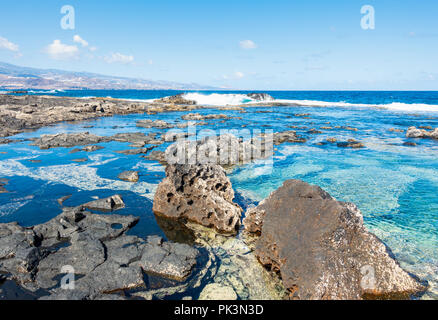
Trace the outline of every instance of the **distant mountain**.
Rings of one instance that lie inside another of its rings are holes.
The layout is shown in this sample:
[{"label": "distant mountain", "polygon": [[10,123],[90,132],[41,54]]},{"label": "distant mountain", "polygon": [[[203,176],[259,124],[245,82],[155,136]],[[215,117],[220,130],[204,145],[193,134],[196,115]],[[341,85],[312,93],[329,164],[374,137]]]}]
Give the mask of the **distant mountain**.
[{"label": "distant mountain", "polygon": [[154,81],[143,79],[109,76],[84,72],[74,72],[52,69],[41,69],[26,67],[22,67],[6,63],[0,62],[0,89],[21,90],[30,89],[57,90],[80,89],[90,89],[94,90],[103,89],[136,89],[140,90],[155,89],[164,89],[187,90],[214,89],[214,88],[193,83],[188,84],[164,81]]}]

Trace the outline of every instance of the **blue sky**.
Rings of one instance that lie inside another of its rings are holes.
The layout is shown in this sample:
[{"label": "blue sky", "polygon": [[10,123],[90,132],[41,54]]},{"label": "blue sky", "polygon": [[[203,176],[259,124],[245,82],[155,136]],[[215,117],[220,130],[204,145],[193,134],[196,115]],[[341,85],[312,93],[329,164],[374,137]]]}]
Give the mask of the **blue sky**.
[{"label": "blue sky", "polygon": [[[223,0],[219,1],[175,0],[150,1],[146,0],[107,1],[89,0],[22,0],[18,1],[2,1],[0,8],[0,61],[24,66],[93,72],[112,75],[197,83],[227,88],[247,89],[333,90],[438,90],[438,18],[438,0],[411,1],[327,0],[293,1]],[[75,30],[61,29],[61,7],[71,4],[75,10]],[[375,10],[375,30],[361,29],[361,7],[371,4]]]}]

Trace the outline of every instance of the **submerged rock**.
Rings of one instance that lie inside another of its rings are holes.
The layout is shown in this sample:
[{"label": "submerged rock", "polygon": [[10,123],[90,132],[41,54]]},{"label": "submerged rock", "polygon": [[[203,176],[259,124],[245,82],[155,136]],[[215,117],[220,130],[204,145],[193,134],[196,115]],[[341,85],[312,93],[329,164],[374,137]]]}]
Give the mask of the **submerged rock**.
[{"label": "submerged rock", "polygon": [[237,296],[235,291],[230,287],[215,283],[211,283],[206,286],[202,291],[199,297],[199,300],[237,300]]},{"label": "submerged rock", "polygon": [[281,275],[284,286],[289,290],[291,298],[306,299],[343,299],[384,298],[407,298],[411,295],[423,292],[426,288],[419,280],[402,269],[394,258],[389,248],[379,239],[364,228],[362,214],[354,204],[338,202],[322,189],[298,180],[288,180],[280,188],[259,204],[257,208],[250,210],[244,220],[245,229],[249,232],[261,234],[256,243],[256,255],[262,264]]},{"label": "submerged rock", "polygon": [[165,242],[161,237],[155,237],[157,236],[147,238],[148,242],[144,248],[143,254],[139,262],[143,270],[148,273],[155,274],[181,281],[187,277],[196,264],[196,258],[198,257],[199,253],[197,249],[193,248],[186,244],[172,243]]},{"label": "submerged rock", "polygon": [[175,219],[180,219],[192,221],[207,227],[214,228],[219,232],[228,233],[235,233],[240,225],[241,208],[237,204],[233,203],[234,195],[230,180],[226,176],[223,168],[218,165],[190,165],[177,164],[166,166],[166,177],[160,184],[157,189],[154,200],[153,209],[155,214]]},{"label": "submerged rock", "polygon": [[139,175],[137,171],[124,171],[118,175],[118,178],[124,181],[131,182],[137,182],[139,179]]}]

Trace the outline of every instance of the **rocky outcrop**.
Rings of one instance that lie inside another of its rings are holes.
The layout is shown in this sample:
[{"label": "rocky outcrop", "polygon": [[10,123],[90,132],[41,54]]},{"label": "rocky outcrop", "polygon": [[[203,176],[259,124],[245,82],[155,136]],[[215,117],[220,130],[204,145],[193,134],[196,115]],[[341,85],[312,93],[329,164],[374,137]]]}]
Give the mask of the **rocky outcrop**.
[{"label": "rocky outcrop", "polygon": [[438,128],[437,128],[433,130],[429,131],[422,129],[418,129],[415,127],[409,127],[407,131],[406,136],[408,138],[427,138],[438,139]]},{"label": "rocky outcrop", "polygon": [[188,220],[216,230],[223,233],[236,233],[240,225],[241,209],[238,205],[233,203],[234,193],[231,183],[225,174],[223,168],[218,165],[198,165],[177,164],[166,166],[166,177],[160,184],[157,189],[154,200],[153,209],[154,213],[160,216],[181,220]]},{"label": "rocky outcrop", "polygon": [[93,144],[114,141],[131,143],[131,147],[141,148],[149,144],[157,145],[162,144],[164,139],[156,139],[157,133],[150,133],[147,135],[141,132],[125,133],[121,133],[106,137],[97,136],[88,132],[83,132],[79,133],[72,133],[68,134],[64,133],[51,135],[43,135],[39,138],[33,139],[33,144],[43,149],[57,148],[62,147],[67,148],[76,146],[89,145],[80,149],[72,149],[72,153],[81,151],[90,152],[102,149],[102,146],[90,145]]},{"label": "rocky outcrop", "polygon": [[251,93],[247,94],[247,96],[252,99],[259,101],[274,101],[275,99],[271,96],[269,94],[263,93]]},{"label": "rocky outcrop", "polygon": [[291,299],[352,299],[375,298],[407,298],[412,294],[416,294],[425,290],[424,285],[401,268],[386,245],[374,235],[368,232],[364,226],[362,214],[354,204],[338,202],[322,189],[298,180],[288,180],[257,207],[249,211],[244,221],[245,228],[248,232],[260,234],[256,244],[255,253],[262,264],[281,275],[284,286],[289,290]]},{"label": "rocky outcrop", "polygon": [[121,173],[118,176],[119,179],[124,181],[131,182],[137,182],[139,179],[139,175],[137,171],[125,171]]},{"label": "rocky outcrop", "polygon": [[[0,272],[8,281],[14,280],[25,290],[32,293],[33,298],[40,298],[45,300],[123,299],[117,292],[134,289],[138,292],[146,292],[150,289],[145,281],[149,273],[179,281],[188,277],[197,262],[198,250],[189,246],[164,241],[161,237],[152,236],[145,239],[134,236],[129,236],[125,234],[140,220],[132,216],[94,214],[86,211],[83,206],[72,208],[64,208],[63,213],[46,223],[32,227],[24,228],[15,223],[0,224]],[[68,289],[61,287],[63,279],[68,275],[74,282],[74,288]],[[0,294],[8,296],[7,291]],[[9,289],[0,288],[4,291]]]},{"label": "rocky outcrop", "polygon": [[165,152],[165,158],[166,162],[171,164],[176,163],[199,163],[218,164],[224,167],[228,167],[251,162],[255,160],[269,158],[273,153],[273,146],[271,137],[263,136],[245,140],[232,134],[224,134],[219,136],[209,136],[197,141],[180,140],[168,147]]},{"label": "rocky outcrop", "polygon": [[102,142],[107,142],[110,140],[107,138],[94,135],[87,132],[78,133],[66,134],[64,133],[52,135],[43,135],[39,138],[34,140],[33,144],[43,149],[62,147],[66,148],[71,147],[85,145],[94,144]]},{"label": "rocky outcrop", "polygon": [[170,104],[183,105],[196,105],[196,101],[190,100],[188,100],[184,98],[184,94],[180,94],[176,95],[155,100],[155,102]]}]

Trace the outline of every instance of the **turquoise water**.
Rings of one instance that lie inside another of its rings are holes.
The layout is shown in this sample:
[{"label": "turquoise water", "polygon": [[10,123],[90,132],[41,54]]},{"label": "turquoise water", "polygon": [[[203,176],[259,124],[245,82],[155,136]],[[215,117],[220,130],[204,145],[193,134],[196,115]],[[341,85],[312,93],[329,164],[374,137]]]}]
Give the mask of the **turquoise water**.
[{"label": "turquoise water", "polygon": [[[243,118],[224,121],[208,120],[211,124],[197,129],[213,129],[217,133],[221,129],[255,129],[291,130],[289,126],[307,127],[294,129],[309,140],[304,144],[283,144],[277,147],[272,168],[260,162],[236,168],[229,176],[240,199],[256,203],[280,186],[284,180],[295,178],[319,185],[339,200],[355,202],[363,213],[366,226],[388,244],[404,268],[429,281],[431,288],[425,297],[438,300],[438,141],[423,139],[405,139],[404,133],[390,132],[389,128],[404,129],[410,126],[427,126],[438,127],[438,113],[423,110],[414,112],[357,107],[261,107],[247,109],[247,113],[210,109],[195,111],[203,114],[220,113]],[[131,232],[138,235],[159,234],[164,236],[151,211],[154,191],[164,176],[164,168],[156,162],[145,160],[136,155],[123,155],[114,151],[130,149],[127,143],[110,142],[101,144],[105,149],[90,153],[68,153],[72,148],[41,150],[25,140],[0,146],[0,166],[0,178],[8,178],[9,184],[5,187],[11,192],[0,195],[0,223],[15,221],[27,226],[47,221],[62,212],[56,199],[69,194],[73,196],[64,203],[67,207],[91,201],[95,196],[104,197],[117,193],[123,196],[127,207],[116,213],[140,216],[142,221]],[[63,132],[89,132],[99,135],[111,135],[122,132],[160,132],[155,129],[136,128],[136,121],[144,118],[161,119],[171,122],[180,122],[184,111],[152,115],[132,115],[98,119],[74,124],[60,124],[11,137],[16,140]],[[274,98],[371,104],[412,103],[438,105],[438,93],[362,93],[342,93],[276,92]],[[105,96],[139,99],[149,99],[169,95],[169,92],[105,92]],[[340,142],[353,138],[364,143],[366,148],[357,150],[339,148],[334,144],[319,145],[329,137],[336,137]],[[135,184],[119,181],[116,175],[125,170],[139,170],[141,180]],[[81,96],[102,95],[102,92],[81,92]],[[70,160],[84,157],[89,159],[84,163],[75,163]],[[320,130],[322,134],[311,134],[306,131],[312,128]],[[357,128],[358,131],[333,128],[336,126]],[[403,146],[406,141],[416,142],[418,146]],[[169,144],[163,144],[156,149],[164,150]],[[305,119],[294,114],[310,114]],[[55,93],[59,95],[74,95],[70,93]],[[28,160],[42,160],[34,164]],[[332,130],[319,128],[332,126]]]}]

